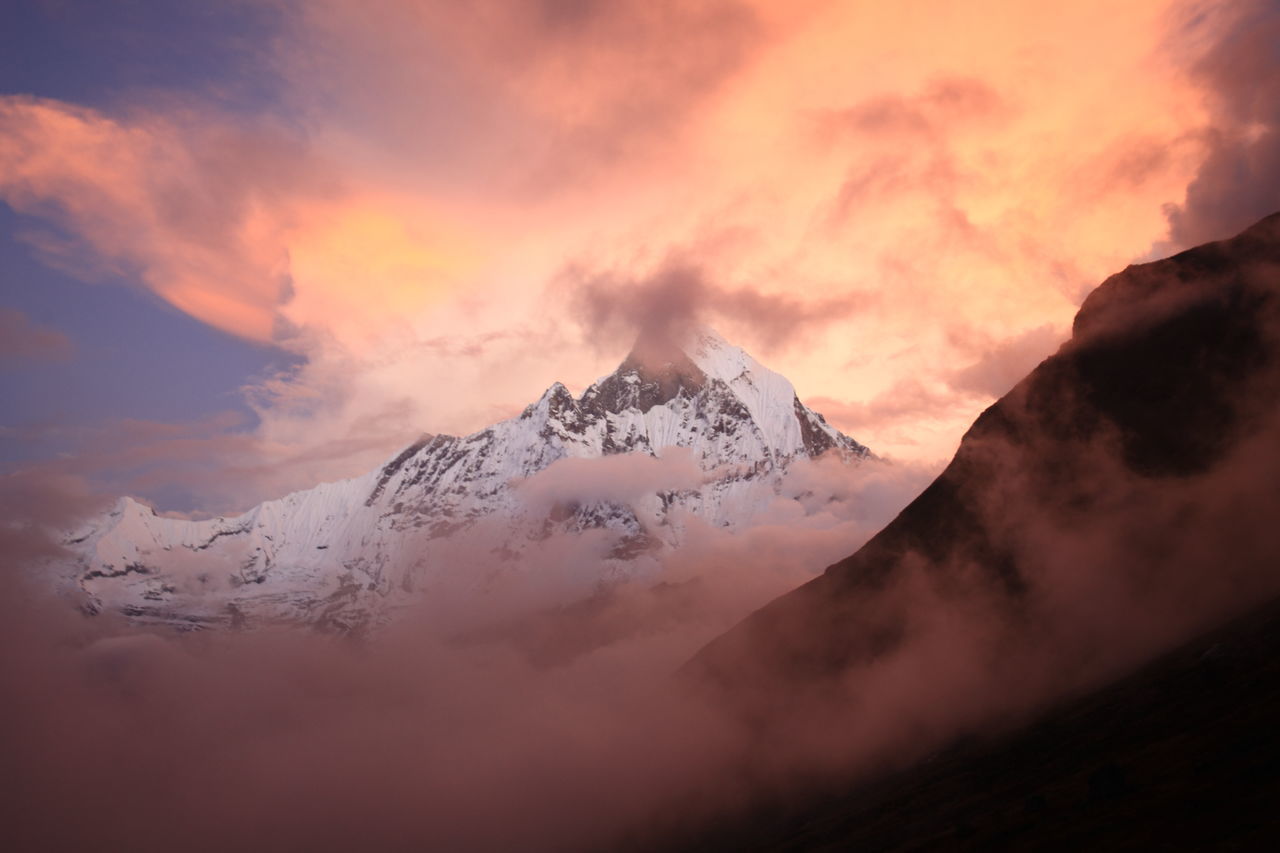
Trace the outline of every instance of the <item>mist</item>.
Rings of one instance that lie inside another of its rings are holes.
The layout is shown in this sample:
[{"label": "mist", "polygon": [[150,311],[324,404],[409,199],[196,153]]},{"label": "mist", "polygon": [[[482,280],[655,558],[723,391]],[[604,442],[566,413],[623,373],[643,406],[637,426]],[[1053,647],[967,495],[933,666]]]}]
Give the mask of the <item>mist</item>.
[{"label": "mist", "polygon": [[[48,534],[105,505],[81,480],[7,477],[0,683],[12,700],[0,736],[5,761],[4,824],[18,849],[225,849],[230,846],[282,849],[578,849],[616,845],[630,834],[724,809],[747,795],[732,769],[751,744],[751,734],[696,688],[673,675],[693,653],[757,606],[796,586],[867,539],[922,488],[934,470],[871,460],[854,466],[826,458],[799,461],[789,490],[737,534],[688,518],[684,542],[634,581],[602,583],[598,571],[607,544],[598,531],[551,537],[516,567],[492,555],[482,529],[450,546],[447,571],[381,630],[350,637],[259,622],[252,630],[181,633],[132,626],[116,612],[82,615],[61,552]],[[618,457],[553,466],[517,488],[524,501],[543,511],[560,500],[620,500],[690,479],[698,471],[686,455],[675,451],[661,459]]]}]

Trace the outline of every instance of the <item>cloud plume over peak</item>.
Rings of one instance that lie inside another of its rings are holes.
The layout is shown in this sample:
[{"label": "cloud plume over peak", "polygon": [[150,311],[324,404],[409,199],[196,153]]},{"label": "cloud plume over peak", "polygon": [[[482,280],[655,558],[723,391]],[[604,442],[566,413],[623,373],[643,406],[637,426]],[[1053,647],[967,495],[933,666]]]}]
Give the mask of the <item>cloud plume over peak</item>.
[{"label": "cloud plume over peak", "polygon": [[592,271],[572,266],[563,272],[557,284],[567,292],[576,317],[587,339],[596,346],[611,347],[620,339],[682,340],[696,325],[728,325],[770,352],[846,319],[870,298],[865,294],[848,294],[817,300],[796,297],[786,293],[764,292],[748,286],[724,286],[709,280],[707,270],[674,252],[654,272],[638,278],[612,271]]}]

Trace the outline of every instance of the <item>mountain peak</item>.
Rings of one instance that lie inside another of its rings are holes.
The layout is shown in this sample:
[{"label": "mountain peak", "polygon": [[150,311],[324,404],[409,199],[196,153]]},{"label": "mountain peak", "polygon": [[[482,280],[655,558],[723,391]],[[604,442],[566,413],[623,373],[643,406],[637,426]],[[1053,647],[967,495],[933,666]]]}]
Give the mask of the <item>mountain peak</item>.
[{"label": "mountain peak", "polygon": [[[578,399],[559,381],[519,415],[467,436],[423,436],[373,472],[352,480],[327,484],[259,505],[240,516],[192,521],[144,515],[141,507],[96,522],[74,542],[82,561],[78,581],[96,608],[124,608],[132,618],[192,629],[242,620],[247,611],[351,627],[384,612],[384,601],[434,581],[463,541],[509,556],[536,550],[552,535],[596,530],[611,544],[611,571],[641,571],[655,548],[674,546],[682,539],[687,516],[695,516],[717,529],[749,524],[754,515],[778,501],[793,461],[835,450],[845,462],[866,458],[870,452],[799,402],[791,384],[709,329],[692,329],[687,337],[644,335],[618,369],[590,386]],[[707,479],[694,488],[612,493],[590,477],[550,514],[518,486],[563,459],[595,459],[631,453],[659,456],[670,447],[686,448]]]},{"label": "mountain peak", "polygon": [[699,324],[684,326],[642,330],[638,334],[626,361],[641,361],[648,365],[657,366],[705,356],[718,352],[741,352],[741,349],[731,344],[713,328]]},{"label": "mountain peak", "polygon": [[771,373],[744,350],[730,343],[713,328],[701,324],[677,329],[643,330],[637,338],[629,354],[619,367],[617,373],[637,370],[642,376],[675,373],[693,376],[700,374],[703,381],[708,378],[731,382],[746,373]]}]

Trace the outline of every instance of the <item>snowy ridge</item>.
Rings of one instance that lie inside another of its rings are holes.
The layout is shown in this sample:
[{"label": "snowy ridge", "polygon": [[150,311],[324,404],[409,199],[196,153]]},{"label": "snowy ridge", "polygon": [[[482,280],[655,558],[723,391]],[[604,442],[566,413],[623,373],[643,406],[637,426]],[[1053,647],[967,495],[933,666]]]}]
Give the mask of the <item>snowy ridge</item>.
[{"label": "snowy ridge", "polygon": [[[664,549],[678,546],[691,520],[733,530],[780,496],[788,467],[795,460],[833,453],[852,463],[870,454],[799,401],[790,382],[704,328],[680,346],[642,341],[620,367],[575,397],[558,382],[518,416],[468,436],[426,435],[365,476],[322,485],[260,504],[240,516],[194,521],[162,517],[128,497],[66,540],[78,557],[77,580],[92,611],[115,607],[134,620],[192,628],[266,618],[306,622],[345,631],[384,617],[389,608],[441,582],[485,584],[486,577],[458,578],[480,547],[489,563],[512,564],[558,537],[575,536],[597,549],[595,582],[645,572]],[[554,476],[558,460],[597,460],[630,454],[646,457],[671,475],[662,485],[639,494],[586,492],[549,501],[530,498],[537,490],[522,487]]]}]

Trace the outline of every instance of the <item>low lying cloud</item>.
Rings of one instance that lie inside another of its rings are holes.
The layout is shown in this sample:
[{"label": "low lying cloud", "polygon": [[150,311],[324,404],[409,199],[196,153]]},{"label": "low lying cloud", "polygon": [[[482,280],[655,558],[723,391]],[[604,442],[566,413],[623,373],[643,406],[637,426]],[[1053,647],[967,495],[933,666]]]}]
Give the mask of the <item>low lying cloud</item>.
[{"label": "low lying cloud", "polygon": [[[1248,584],[1253,559],[1272,546],[1255,538],[1254,515],[1220,527],[1221,541],[1159,543],[1141,532],[1186,514],[1177,492],[1108,490],[1115,508],[1102,527],[1078,526],[1067,540],[1002,504],[982,508],[1046,561],[1023,608],[1013,609],[985,566],[956,563],[941,573],[909,564],[865,602],[857,624],[898,638],[893,649],[821,695],[795,688],[771,695],[787,724],[763,739],[754,718],[673,673],[696,651],[747,613],[851,551],[910,499],[932,473],[870,462],[851,468],[822,458],[801,469],[777,504],[739,535],[691,524],[687,542],[643,583],[619,584],[578,600],[543,598],[578,561],[585,574],[594,560],[590,549],[556,551],[515,570],[480,547],[461,547],[450,562],[459,579],[500,578],[497,588],[426,601],[362,644],[314,633],[263,630],[174,636],[128,628],[109,614],[87,620],[48,590],[50,543],[5,539],[0,683],[14,702],[0,737],[10,770],[0,810],[19,848],[124,844],[138,851],[171,849],[175,837],[196,851],[263,843],[326,851],[351,847],[570,850],[641,844],[769,796],[802,796],[825,778],[871,773],[920,756],[957,734],[1013,725],[1048,699],[1115,674],[1260,588]],[[37,507],[40,521],[53,524],[88,510],[83,484],[29,480],[5,507]],[[1276,472],[1256,465],[1258,447],[1242,446],[1222,484],[1248,472],[1251,488],[1214,495],[1221,509],[1261,498]],[[567,466],[542,485],[558,496],[576,480],[600,497],[605,481]],[[1201,569],[1228,539],[1241,563],[1206,587]],[[655,486],[676,472],[657,467],[625,472]],[[1223,525],[1213,510],[1194,527]],[[1158,578],[1146,574],[1154,558],[1163,566]]]},{"label": "low lying cloud", "polygon": [[90,426],[67,427],[43,424],[9,430],[6,437],[15,443],[57,440],[69,450],[58,457],[15,465],[15,471],[25,476],[58,476],[79,478],[103,494],[135,496],[162,509],[205,516],[237,513],[265,500],[361,471],[351,471],[353,459],[367,470],[385,460],[387,446],[395,446],[412,427],[404,410],[388,409],[365,420],[353,422],[349,433],[330,440],[300,446],[283,442],[275,443],[243,412],[227,411],[189,422],[166,422],[138,419],[117,419]]},{"label": "low lying cloud", "polygon": [[[48,559],[58,551],[41,530],[95,509],[105,483],[132,491],[175,479],[210,510],[363,470],[419,432],[478,428],[558,379],[587,382],[601,361],[570,340],[542,285],[557,273],[587,339],[601,349],[686,322],[725,322],[790,359],[780,366],[838,424],[877,430],[907,449],[934,425],[943,437],[919,457],[939,456],[986,401],[1049,349],[1087,288],[1164,238],[1216,237],[1274,191],[1274,19],[1264,2],[1225,6],[1197,78],[1169,68],[1169,2],[917,6],[601,3],[362,4],[333,1],[299,6],[278,47],[309,136],[262,121],[150,106],[109,113],[26,95],[0,98],[0,197],[17,212],[54,225],[25,237],[46,262],[86,278],[130,279],[213,327],[306,356],[301,370],[251,383],[262,423],[222,420],[180,427],[128,421],[85,436],[82,456],[5,477],[0,544],[0,692],[11,698],[0,740],[8,771],[0,815],[17,846],[82,848],[124,838],[131,850],[234,847],[512,849],[593,847],[741,803],[822,772],[872,769],[1022,713],[1063,690],[1090,684],[1268,589],[1276,465],[1268,447],[1249,444],[1219,472],[1169,490],[1098,475],[1108,521],[1082,529],[1061,479],[1009,495],[1051,496],[1067,524],[1044,531],[999,489],[979,509],[1044,560],[1025,582],[1034,608],[1010,614],[1007,590],[981,561],[958,561],[939,575],[911,562],[858,617],[903,644],[826,697],[774,694],[802,722],[770,742],[668,674],[746,613],[854,550],[928,480],[927,470],[866,463],[853,473],[816,462],[740,536],[691,523],[685,543],[644,586],[620,586],[571,605],[550,606],[597,567],[594,545],[557,540],[522,574],[479,547],[451,555],[459,577],[497,580],[497,590],[435,599],[365,646],[307,634],[262,632],[171,637],[134,630],[107,616],[88,621],[47,590]],[[677,457],[597,475],[568,465],[527,484],[538,500],[629,494],[690,475]],[[695,246],[658,263],[644,255],[652,246]],[[1207,155],[1187,141],[1211,123]],[[1201,488],[1216,495],[1213,507],[1187,504]],[[965,40],[975,18],[1002,23]],[[1190,518],[1213,537],[1179,536]],[[1080,452],[1113,453],[1118,436]],[[1225,567],[1206,586],[1202,565]]]},{"label": "low lying cloud", "polygon": [[629,503],[642,496],[664,491],[674,491],[698,488],[709,475],[699,467],[691,448],[671,447],[662,450],[658,456],[637,453],[619,454],[596,458],[566,458],[558,460],[532,476],[514,482],[517,495],[535,510],[546,510],[558,504],[585,502]]},{"label": "low lying cloud", "polygon": [[[452,575],[382,632],[360,643],[315,633],[273,630],[176,635],[130,628],[110,612],[88,619],[54,591],[58,549],[41,531],[68,526],[98,505],[83,481],[47,476],[5,480],[0,505],[25,537],[2,540],[0,686],[27,699],[13,707],[0,741],[11,767],[0,810],[18,847],[128,844],[134,851],[169,849],[177,836],[193,851],[263,843],[336,851],[356,842],[384,849],[408,846],[462,850],[565,850],[617,845],[626,834],[726,806],[744,794],[728,768],[752,738],[740,725],[670,676],[693,651],[748,612],[856,546],[918,489],[927,474],[871,461],[853,467],[823,459],[803,464],[788,490],[743,537],[691,523],[687,544],[648,579],[598,589],[599,555],[589,537],[560,537],[521,566],[497,559],[484,535],[461,541],[448,560]],[[567,460],[526,483],[540,499],[613,498],[690,481],[698,472],[688,454],[676,450],[659,459]]]}]

